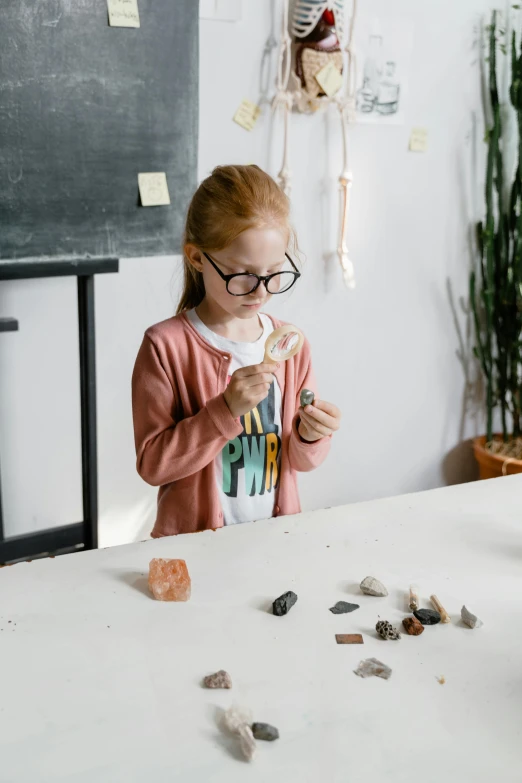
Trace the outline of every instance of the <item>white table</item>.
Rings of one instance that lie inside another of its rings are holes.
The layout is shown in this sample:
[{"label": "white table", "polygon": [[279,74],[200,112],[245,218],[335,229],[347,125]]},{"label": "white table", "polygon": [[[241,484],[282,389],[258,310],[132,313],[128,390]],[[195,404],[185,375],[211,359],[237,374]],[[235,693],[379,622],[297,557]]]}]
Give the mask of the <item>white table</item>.
[{"label": "white table", "polygon": [[[77,783],[183,782],[360,783],[520,782],[522,778],[522,477],[514,477],[226,529],[16,565],[0,569],[0,779],[1,783],[73,781]],[[424,607],[435,592],[453,617],[452,624],[426,628],[422,636],[384,642],[373,631],[379,616],[401,625],[409,582],[418,582]],[[255,719],[277,725],[282,737],[275,743],[258,743],[258,758],[250,765],[241,760],[234,740],[219,731],[220,711],[235,702],[252,708]],[[193,598],[184,605],[151,600],[145,586],[149,560],[154,556],[186,558],[193,582]],[[361,659],[375,656],[393,668],[391,680],[361,679],[352,673]],[[203,690],[201,677],[224,667],[235,681],[233,691]],[[266,611],[274,598],[292,588],[300,598],[287,617],[276,617]],[[358,584],[365,575],[374,575],[388,586],[390,597],[382,599],[360,595]],[[484,620],[484,628],[472,631],[460,625],[460,607],[465,602]],[[365,645],[337,646],[334,633],[362,632]],[[334,616],[328,608],[341,599],[362,605],[354,614]]]}]

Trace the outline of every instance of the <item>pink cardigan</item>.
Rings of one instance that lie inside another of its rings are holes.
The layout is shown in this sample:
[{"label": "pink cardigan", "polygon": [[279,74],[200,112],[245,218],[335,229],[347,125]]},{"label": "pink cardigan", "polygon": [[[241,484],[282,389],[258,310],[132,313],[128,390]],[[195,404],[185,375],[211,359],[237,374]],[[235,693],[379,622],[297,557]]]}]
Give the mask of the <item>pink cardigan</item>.
[{"label": "pink cardigan", "polygon": [[[132,402],[138,473],[147,483],[159,487],[157,519],[152,534],[153,538],[222,527],[223,517],[214,470],[214,459],[228,442],[241,434],[243,426],[232,416],[224,398],[231,358],[209,344],[192,325],[185,315],[181,314],[156,325],[147,330],[137,357],[132,378]],[[297,433],[299,398],[302,387],[316,391],[309,345],[307,340],[298,355],[282,364],[276,374],[282,393],[282,442],[280,479],[274,512],[276,516],[300,513],[296,471],[311,471],[323,461],[330,447],[330,437],[311,443],[304,442]],[[272,318],[275,328],[283,324]]]}]

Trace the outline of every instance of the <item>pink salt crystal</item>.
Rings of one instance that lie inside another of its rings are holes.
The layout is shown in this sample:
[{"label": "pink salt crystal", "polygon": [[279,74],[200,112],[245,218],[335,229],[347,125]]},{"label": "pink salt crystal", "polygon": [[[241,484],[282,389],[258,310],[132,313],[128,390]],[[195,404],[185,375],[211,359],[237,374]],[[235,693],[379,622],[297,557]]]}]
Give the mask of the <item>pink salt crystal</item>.
[{"label": "pink salt crystal", "polygon": [[149,578],[148,580],[149,588],[155,599],[165,601],[188,601],[191,594],[191,581],[185,561],[180,559],[169,559],[155,558],[150,561],[149,568]]}]

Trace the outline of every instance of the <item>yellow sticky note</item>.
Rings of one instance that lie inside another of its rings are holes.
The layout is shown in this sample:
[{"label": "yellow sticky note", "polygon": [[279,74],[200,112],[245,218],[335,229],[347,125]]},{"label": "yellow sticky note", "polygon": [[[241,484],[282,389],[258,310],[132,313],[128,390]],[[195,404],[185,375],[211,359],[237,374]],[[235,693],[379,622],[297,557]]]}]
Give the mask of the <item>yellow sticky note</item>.
[{"label": "yellow sticky note", "polygon": [[140,22],[138,4],[138,0],[107,0],[109,17],[109,25],[113,27],[121,27],[140,28]]},{"label": "yellow sticky note", "polygon": [[244,99],[237,110],[232,120],[249,132],[254,128],[261,111],[260,107],[248,100]]},{"label": "yellow sticky note", "polygon": [[330,97],[336,94],[342,86],[343,82],[343,78],[341,73],[331,60],[315,75],[316,82],[317,81],[325,94]]},{"label": "yellow sticky note", "polygon": [[411,132],[409,144],[409,150],[416,152],[424,152],[427,150],[428,132],[426,128],[413,128]]},{"label": "yellow sticky note", "polygon": [[144,207],[170,205],[170,199],[166,176],[165,172],[154,172],[152,173],[142,173],[138,174],[138,180],[141,204]]}]

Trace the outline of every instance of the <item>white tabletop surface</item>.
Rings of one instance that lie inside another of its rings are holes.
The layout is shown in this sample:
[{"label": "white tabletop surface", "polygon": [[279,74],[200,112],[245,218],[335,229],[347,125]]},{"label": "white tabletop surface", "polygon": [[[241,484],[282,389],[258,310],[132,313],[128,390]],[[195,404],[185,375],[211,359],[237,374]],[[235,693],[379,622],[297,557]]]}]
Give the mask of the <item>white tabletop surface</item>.
[{"label": "white tabletop surface", "polygon": [[[145,781],[303,783],[362,783],[521,782],[522,770],[522,477],[513,477],[315,513],[5,567],[0,572],[0,782],[141,783]],[[405,613],[405,594],[411,581],[419,584],[423,606],[429,607],[429,594],[437,593],[454,622],[426,629],[421,636],[385,642],[373,630],[379,617],[400,625]],[[254,719],[277,725],[281,738],[274,743],[258,743],[257,757],[251,765],[241,760],[235,740],[219,730],[220,712],[234,702],[252,709]],[[193,584],[192,599],[185,604],[155,602],[147,593],[146,576],[151,557],[186,558]],[[360,660],[375,656],[393,669],[390,680],[358,678],[353,672]],[[223,667],[233,676],[233,691],[211,691],[201,688],[202,677]],[[273,599],[291,588],[300,598],[287,617],[276,617],[267,611]],[[390,589],[388,598],[363,597],[357,586],[367,574],[379,578]],[[484,620],[483,628],[471,631],[459,622],[463,602]],[[336,646],[335,633],[363,633],[365,645]],[[327,610],[340,599],[361,604],[353,614],[335,616]]]}]

